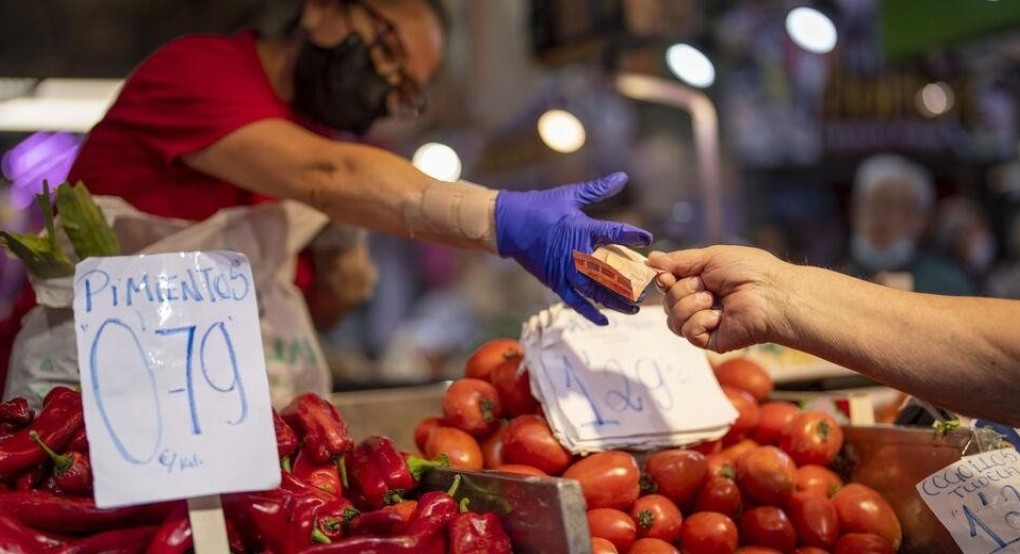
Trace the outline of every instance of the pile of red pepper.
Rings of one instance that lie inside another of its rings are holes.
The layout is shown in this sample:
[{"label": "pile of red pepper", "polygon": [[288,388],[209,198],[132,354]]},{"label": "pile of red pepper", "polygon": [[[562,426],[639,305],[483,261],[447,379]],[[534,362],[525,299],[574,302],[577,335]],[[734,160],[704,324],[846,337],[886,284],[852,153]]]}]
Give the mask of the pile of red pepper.
[{"label": "pile of red pepper", "polygon": [[[273,416],[281,468],[281,486],[273,490],[223,495],[231,553],[304,553],[509,553],[512,547],[497,515],[470,513],[454,499],[455,491],[432,491],[414,496],[422,471],[445,461],[430,461],[399,451],[388,437],[374,436],[355,443],[338,409],[321,397],[305,393]],[[0,404],[0,553],[184,553],[193,550],[192,535],[185,504],[180,501],[110,509],[97,508],[92,498],[92,476],[79,392],[59,386],[48,394],[37,417],[22,397]]]}]

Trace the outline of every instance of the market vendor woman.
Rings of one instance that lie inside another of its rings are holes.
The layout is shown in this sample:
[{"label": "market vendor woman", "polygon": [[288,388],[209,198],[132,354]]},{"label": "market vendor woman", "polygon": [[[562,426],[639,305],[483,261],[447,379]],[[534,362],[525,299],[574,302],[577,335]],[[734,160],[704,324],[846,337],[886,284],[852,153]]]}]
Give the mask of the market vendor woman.
[{"label": "market vendor woman", "polygon": [[[68,178],[85,182],[94,193],[121,196],[139,209],[157,215],[201,220],[226,207],[255,204],[262,198],[295,199],[323,211],[334,222],[511,257],[587,318],[602,324],[606,319],[588,299],[615,310],[633,313],[636,309],[577,273],[572,264],[571,250],[590,251],[596,243],[648,244],[649,233],[626,224],[589,219],[579,208],[619,192],[627,179],[621,174],[590,182],[531,192],[496,191],[465,182],[447,183],[426,176],[401,157],[364,144],[333,140],[333,131],[365,132],[375,120],[391,115],[417,115],[425,106],[422,90],[440,65],[444,36],[442,15],[431,0],[305,0],[290,32],[280,37],[260,37],[250,30],[231,36],[190,36],[173,41],[149,57],[129,76],[118,99],[89,135]],[[332,269],[319,261],[318,282]],[[328,292],[310,295],[328,305]]]}]

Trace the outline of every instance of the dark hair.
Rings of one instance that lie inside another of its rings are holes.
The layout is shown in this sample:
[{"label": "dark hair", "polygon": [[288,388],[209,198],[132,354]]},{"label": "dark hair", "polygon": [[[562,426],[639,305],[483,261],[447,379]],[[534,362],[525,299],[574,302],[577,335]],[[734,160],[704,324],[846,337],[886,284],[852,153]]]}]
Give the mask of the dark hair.
[{"label": "dark hair", "polygon": [[444,34],[449,34],[451,24],[451,20],[449,11],[442,0],[425,0],[425,2],[430,9],[434,12],[438,19]]},{"label": "dark hair", "polygon": [[[301,0],[266,0],[263,8],[252,24],[259,37],[266,38],[284,38],[289,36],[297,29],[303,8]],[[423,0],[436,16],[445,35],[449,33],[451,21],[449,11],[442,0]],[[337,0],[344,4],[352,4],[357,0]]]}]

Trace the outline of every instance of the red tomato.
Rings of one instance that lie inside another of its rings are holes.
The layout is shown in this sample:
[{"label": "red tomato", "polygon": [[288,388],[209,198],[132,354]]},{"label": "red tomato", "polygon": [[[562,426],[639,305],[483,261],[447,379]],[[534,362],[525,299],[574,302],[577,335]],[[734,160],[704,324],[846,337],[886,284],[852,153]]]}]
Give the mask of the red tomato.
[{"label": "red tomato", "polygon": [[730,479],[734,479],[736,475],[736,467],[735,462],[731,460],[727,457],[721,454],[708,455],[706,459],[708,465],[710,477],[721,477]]},{"label": "red tomato", "polygon": [[532,395],[530,387],[530,381],[528,369],[522,365],[520,358],[513,358],[498,365],[491,373],[490,380],[498,393],[505,415],[510,418],[525,414],[533,414],[538,411],[539,403]]},{"label": "red tomato", "polygon": [[828,498],[833,496],[843,485],[842,479],[834,472],[826,467],[812,464],[800,466],[797,470],[795,480],[795,491],[802,492],[811,492],[819,494]]},{"label": "red tomato", "polygon": [[738,357],[725,360],[716,367],[714,371],[717,379],[720,384],[740,389],[750,393],[758,402],[762,402],[772,393],[774,386],[772,379],[761,365],[750,359]]},{"label": "red tomato", "polygon": [[491,340],[481,345],[469,358],[466,363],[464,377],[489,380],[492,372],[497,366],[507,360],[523,358],[523,348],[517,340],[505,338]]},{"label": "red tomato", "polygon": [[645,472],[655,484],[655,492],[668,498],[681,507],[691,501],[706,481],[708,477],[708,465],[704,455],[693,450],[675,449],[657,451],[646,459]]},{"label": "red tomato", "polygon": [[679,550],[667,541],[655,538],[641,538],[634,543],[627,554],[680,554]]},{"label": "red tomato", "polygon": [[451,467],[470,470],[483,469],[483,458],[481,450],[476,440],[472,436],[457,428],[439,426],[430,433],[425,446],[424,454],[429,459],[435,459],[442,454],[446,454]]},{"label": "red tomato", "polygon": [[446,424],[462,430],[477,437],[488,435],[496,429],[500,423],[502,415],[502,409],[497,390],[489,382],[478,379],[468,378],[462,378],[453,382],[443,396],[442,405],[444,417]]},{"label": "red tomato", "polygon": [[757,503],[766,505],[779,506],[783,505],[786,497],[793,491],[796,467],[791,458],[783,451],[773,446],[762,446],[744,455],[737,463],[737,482],[741,490],[752,500]]},{"label": "red tomato", "polygon": [[637,463],[633,456],[627,453],[618,451],[608,451],[594,454],[581,459],[566,469],[561,477],[577,480],[580,484],[589,510],[596,508],[613,508],[626,511],[634,502],[640,493],[640,471]]},{"label": "red tomato", "polygon": [[711,512],[699,512],[691,515],[684,520],[680,539],[681,551],[685,554],[731,554],[736,551],[738,543],[738,534],[736,525],[730,518],[722,514]]},{"label": "red tomato", "polygon": [[491,469],[506,473],[544,477],[548,477],[548,474],[537,468],[532,466],[520,464],[503,464]]},{"label": "red tomato", "polygon": [[608,540],[621,552],[627,552],[636,539],[636,525],[633,519],[627,514],[619,510],[608,508],[596,508],[587,512],[590,535]]},{"label": "red tomato", "polygon": [[734,480],[721,477],[711,477],[702,488],[698,495],[694,504],[694,510],[698,512],[707,511],[721,513],[735,520],[742,513],[743,501],[739,488]]},{"label": "red tomato", "polygon": [[736,554],[784,554],[780,551],[775,549],[762,546],[745,546],[740,548],[736,552]]},{"label": "red tomato", "polygon": [[896,550],[900,547],[902,536],[902,530],[895,512],[886,500],[874,489],[858,483],[849,483],[844,486],[831,498],[837,514],[841,532],[848,533],[870,533],[880,536]]},{"label": "red tomato", "polygon": [[833,545],[839,534],[839,523],[835,508],[830,500],[825,496],[809,492],[796,492],[787,499],[786,512],[800,540],[800,544],[822,548],[829,548]]},{"label": "red tomato", "polygon": [[791,456],[797,465],[815,464],[820,465],[827,465],[833,461],[843,445],[843,432],[838,422],[830,414],[820,411],[812,410],[802,412],[783,428],[780,437],[779,446]]},{"label": "red tomato", "polygon": [[415,442],[420,452],[424,452],[427,439],[432,430],[442,425],[442,419],[438,417],[426,417],[418,423],[415,429]]},{"label": "red tomato", "polygon": [[732,462],[736,464],[743,455],[761,446],[755,441],[751,439],[744,439],[736,443],[723,449],[719,454],[727,458]]},{"label": "red tomato", "polygon": [[669,543],[675,542],[680,535],[683,520],[681,512],[671,500],[664,496],[657,494],[650,494],[637,499],[631,508],[630,514],[637,524],[637,535],[640,539],[646,537],[660,539]]},{"label": "red tomato", "polygon": [[829,551],[815,547],[807,546],[797,547],[793,552],[793,554],[829,554]]},{"label": "red tomato", "polygon": [[481,451],[483,455],[484,465],[485,469],[491,469],[497,466],[504,465],[503,452],[504,440],[507,428],[507,424],[501,422],[496,431],[480,442]]},{"label": "red tomato", "polygon": [[708,456],[719,453],[722,449],[722,440],[716,440],[714,441],[702,442],[690,447],[689,448]]},{"label": "red tomato", "polygon": [[863,533],[849,533],[840,537],[837,541],[833,550],[833,554],[895,554],[896,550],[888,542],[878,535]]},{"label": "red tomato", "polygon": [[799,407],[789,402],[783,401],[766,402],[760,406],[758,424],[752,432],[750,437],[762,445],[774,445],[778,444],[781,432],[786,425],[802,412]]},{"label": "red tomato", "polygon": [[758,424],[760,416],[760,411],[758,403],[750,393],[730,386],[723,385],[722,389],[725,394],[738,413],[737,419],[733,423],[731,427],[722,440],[724,446],[731,445],[746,437]]},{"label": "red tomato", "polygon": [[563,448],[552,433],[550,428],[542,416],[529,414],[516,417],[510,421],[504,438],[503,455],[505,463],[531,465],[551,475],[558,475],[571,464],[572,458],[570,452]]},{"label": "red tomato", "polygon": [[592,537],[592,554],[618,554],[619,552],[612,542],[606,539],[599,537]]},{"label": "red tomato", "polygon": [[763,546],[776,549],[782,552],[788,552],[796,546],[797,536],[792,524],[783,510],[774,506],[760,506],[746,511],[740,519],[740,539],[743,544]]}]

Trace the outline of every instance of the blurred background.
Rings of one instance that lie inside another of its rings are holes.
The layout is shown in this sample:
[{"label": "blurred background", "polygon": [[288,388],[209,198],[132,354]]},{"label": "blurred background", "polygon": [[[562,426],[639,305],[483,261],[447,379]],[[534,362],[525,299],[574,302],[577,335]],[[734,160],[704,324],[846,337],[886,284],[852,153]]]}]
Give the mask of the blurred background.
[{"label": "blurred background", "polygon": [[[631,221],[654,232],[658,250],[722,242],[760,246],[788,260],[855,272],[854,245],[854,179],[861,162],[878,153],[896,153],[924,168],[935,189],[917,247],[938,257],[960,275],[961,292],[1020,298],[1020,105],[1020,2],[981,0],[694,1],[690,0],[445,0],[452,19],[444,68],[429,92],[429,111],[413,123],[391,122],[376,126],[367,140],[412,159],[423,170],[445,180],[466,179],[494,188],[527,189],[587,179],[621,169],[630,173],[630,185],[623,195],[593,209],[599,216]],[[25,231],[39,225],[29,205],[43,178],[60,182],[87,131],[114,98],[122,80],[139,61],[175,36],[198,32],[227,33],[261,22],[282,0],[11,0],[0,3],[0,228]],[[374,299],[322,337],[341,389],[433,380],[458,373],[464,357],[487,338],[519,335],[522,321],[555,300],[515,263],[386,236],[372,236],[370,249],[381,275]],[[19,265],[0,257],[0,317],[5,315],[24,278]],[[919,276],[909,282],[898,285],[921,289]]]}]

